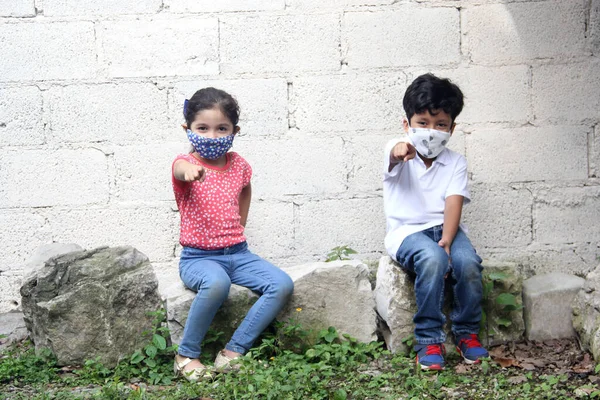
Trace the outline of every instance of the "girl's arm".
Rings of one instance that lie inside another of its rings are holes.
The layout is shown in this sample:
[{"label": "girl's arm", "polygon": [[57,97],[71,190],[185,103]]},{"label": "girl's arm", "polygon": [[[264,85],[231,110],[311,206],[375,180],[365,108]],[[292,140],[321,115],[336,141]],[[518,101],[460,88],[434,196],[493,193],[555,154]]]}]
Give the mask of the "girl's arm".
[{"label": "girl's arm", "polygon": [[450,248],[458,230],[460,220],[462,212],[463,203],[464,197],[460,195],[451,195],[446,198],[445,202],[444,219],[442,235],[442,239],[437,243],[446,251],[449,256],[450,254]]},{"label": "girl's arm", "polygon": [[251,199],[251,185],[249,182],[248,185],[244,187],[241,191],[239,198],[239,208],[241,220],[240,221],[241,225],[245,227],[246,225]]},{"label": "girl's arm", "polygon": [[178,159],[173,165],[173,175],[176,179],[180,181],[191,182],[197,180],[201,182],[205,179],[205,172],[204,168],[200,165],[196,165],[182,159]]}]

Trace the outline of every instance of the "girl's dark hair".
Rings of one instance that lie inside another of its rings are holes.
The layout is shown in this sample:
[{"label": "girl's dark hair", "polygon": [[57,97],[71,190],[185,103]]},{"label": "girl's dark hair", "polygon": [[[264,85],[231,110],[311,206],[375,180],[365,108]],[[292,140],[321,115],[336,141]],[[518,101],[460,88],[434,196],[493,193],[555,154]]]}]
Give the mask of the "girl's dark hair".
[{"label": "girl's dark hair", "polygon": [[403,106],[409,122],[414,114],[419,114],[426,111],[435,116],[434,111],[442,110],[450,115],[453,123],[462,110],[464,103],[464,97],[462,92],[459,87],[448,79],[439,78],[432,74],[428,73],[420,76],[415,79],[406,90],[403,100]]},{"label": "girl's dark hair", "polygon": [[222,90],[210,87],[199,90],[188,100],[184,103],[184,117],[188,128],[190,129],[197,113],[201,111],[218,108],[230,121],[234,127],[238,125],[240,111],[237,101],[228,93]]}]

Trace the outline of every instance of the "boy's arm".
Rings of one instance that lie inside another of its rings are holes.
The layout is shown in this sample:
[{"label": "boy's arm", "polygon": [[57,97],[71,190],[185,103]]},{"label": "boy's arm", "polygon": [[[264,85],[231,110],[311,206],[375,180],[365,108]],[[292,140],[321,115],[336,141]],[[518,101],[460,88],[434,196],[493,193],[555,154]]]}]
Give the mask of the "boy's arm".
[{"label": "boy's arm", "polygon": [[241,191],[239,198],[239,210],[241,219],[240,221],[241,225],[245,227],[246,225],[251,199],[251,185],[249,182]]},{"label": "boy's arm", "polygon": [[451,195],[445,199],[444,222],[443,224],[442,239],[438,242],[439,246],[443,247],[449,256],[450,254],[450,248],[458,230],[459,225],[462,212],[464,197],[460,195]]},{"label": "boy's arm", "polygon": [[193,164],[183,159],[179,159],[174,162],[173,167],[173,175],[176,180],[187,182],[191,182],[197,180],[201,182],[205,179],[206,172],[205,172],[204,168],[200,165]]}]

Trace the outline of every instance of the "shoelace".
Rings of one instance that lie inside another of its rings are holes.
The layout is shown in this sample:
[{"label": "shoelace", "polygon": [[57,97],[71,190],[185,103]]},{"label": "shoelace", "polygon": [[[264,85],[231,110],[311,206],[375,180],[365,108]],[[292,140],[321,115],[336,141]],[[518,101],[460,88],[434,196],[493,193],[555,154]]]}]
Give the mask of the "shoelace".
[{"label": "shoelace", "polygon": [[426,355],[442,355],[442,353],[441,346],[437,345],[428,345],[426,349]]},{"label": "shoelace", "polygon": [[479,347],[483,347],[482,346],[478,339],[476,334],[471,334],[470,336],[472,337],[468,338],[464,338],[460,340],[459,345],[459,347],[462,343],[466,343],[467,348]]}]

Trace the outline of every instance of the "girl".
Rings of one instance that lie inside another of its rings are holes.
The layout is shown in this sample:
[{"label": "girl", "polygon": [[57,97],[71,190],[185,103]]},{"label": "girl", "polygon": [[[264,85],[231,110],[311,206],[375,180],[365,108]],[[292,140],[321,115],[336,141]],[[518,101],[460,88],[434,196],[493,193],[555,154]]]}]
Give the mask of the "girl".
[{"label": "girl", "polygon": [[293,282],[286,273],[249,251],[244,234],[251,198],[251,166],[236,152],[228,152],[238,131],[239,108],[235,99],[226,92],[213,88],[206,88],[198,91],[184,103],[185,131],[194,150],[189,154],[177,156],[172,167],[172,180],[175,197],[180,213],[180,242],[183,247],[181,254],[179,270],[181,279],[188,288],[197,292],[188,315],[183,335],[174,364],[175,373],[180,374],[190,381],[195,381],[209,374],[208,368],[198,360],[201,352],[201,343],[217,311],[228,295],[231,283],[246,287],[262,295],[252,307],[225,347],[217,356],[214,365],[217,370],[229,369],[231,361],[248,351],[258,336],[272,321],[283,307],[293,291]]}]

